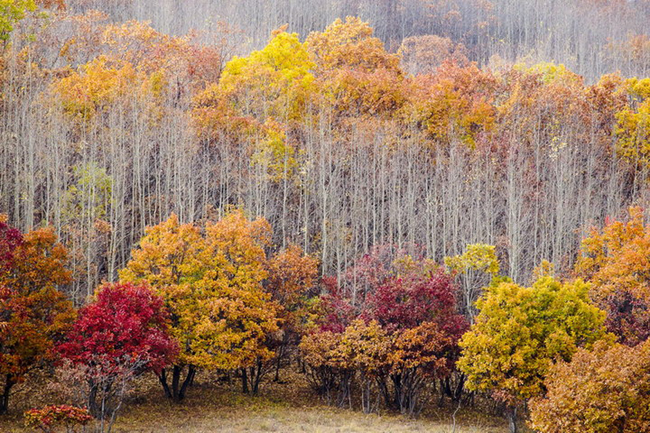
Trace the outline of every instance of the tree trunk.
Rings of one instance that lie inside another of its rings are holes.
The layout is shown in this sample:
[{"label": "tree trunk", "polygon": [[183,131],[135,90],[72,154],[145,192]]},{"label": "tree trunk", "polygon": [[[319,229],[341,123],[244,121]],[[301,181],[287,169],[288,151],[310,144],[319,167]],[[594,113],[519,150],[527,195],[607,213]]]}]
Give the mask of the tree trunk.
[{"label": "tree trunk", "polygon": [[275,367],[275,373],[274,382],[280,382],[279,373],[281,366],[282,358],[284,357],[286,350],[285,351],[286,345],[286,339],[287,338],[283,337],[283,342],[279,348],[277,353]]},{"label": "tree trunk", "polygon": [[517,423],[517,408],[515,407],[509,407],[508,409],[507,418],[508,416],[509,429],[510,433],[516,433],[518,432]]},{"label": "tree trunk", "polygon": [[3,388],[3,392],[0,396],[0,415],[6,414],[8,411],[8,404],[10,391],[14,384],[13,380],[10,375],[7,375],[5,379],[5,384]]},{"label": "tree trunk", "polygon": [[98,407],[96,402],[97,398],[97,384],[89,383],[90,391],[88,395],[88,399],[87,403],[88,405],[88,409],[91,415],[96,418],[99,418],[101,412]]},{"label": "tree trunk", "polygon": [[172,393],[169,386],[167,382],[167,378],[166,369],[162,369],[161,373],[158,377],[161,384],[165,393],[166,398],[171,399],[173,398]]},{"label": "tree trunk", "polygon": [[187,390],[191,383],[192,383],[196,373],[196,369],[193,365],[189,365],[187,374],[181,382],[181,374],[184,367],[182,366],[173,366],[172,371],[172,380],[171,387],[169,386],[167,374],[164,368],[160,375],[159,380],[167,397],[175,402],[180,402],[185,398]]},{"label": "tree trunk", "polygon": [[244,394],[248,394],[249,392],[248,382],[247,375],[247,370],[246,368],[242,368],[241,370],[242,386],[242,391]]},{"label": "tree trunk", "polygon": [[188,372],[186,377],[179,391],[178,396],[178,401],[180,401],[184,399],[188,388],[191,383],[193,383],[194,378],[196,371],[195,366],[194,368],[192,365],[188,366]]},{"label": "tree trunk", "polygon": [[259,390],[259,385],[261,381],[263,374],[263,365],[262,360],[258,359],[256,367],[253,367],[251,373],[251,382],[252,394],[257,395]]}]

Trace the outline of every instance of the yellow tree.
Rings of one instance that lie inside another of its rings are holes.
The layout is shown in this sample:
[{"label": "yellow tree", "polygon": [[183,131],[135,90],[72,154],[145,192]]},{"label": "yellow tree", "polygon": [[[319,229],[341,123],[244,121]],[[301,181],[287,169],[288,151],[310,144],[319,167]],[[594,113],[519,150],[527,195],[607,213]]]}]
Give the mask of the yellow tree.
[{"label": "yellow tree", "polygon": [[617,122],[616,133],[618,137],[617,150],[620,155],[634,164],[640,164],[640,167],[646,170],[650,164],[650,78],[646,78],[639,80],[635,78],[627,81],[626,86],[629,97],[634,103],[633,105],[626,107],[616,114]]},{"label": "yellow tree", "polygon": [[219,321],[204,322],[201,327],[217,338],[202,338],[205,353],[222,353],[212,359],[216,368],[229,369],[237,368],[241,370],[243,391],[257,393],[260,381],[264,372],[265,362],[273,357],[273,353],[266,344],[271,335],[279,330],[278,305],[272,301],[270,293],[264,290],[263,283],[268,276],[265,248],[271,245],[271,227],[263,217],[253,221],[248,220],[242,210],[237,210],[216,223],[206,225],[206,240],[210,268],[203,280],[212,293],[209,306],[211,317],[218,317]]},{"label": "yellow tree", "polygon": [[220,147],[226,142],[240,149],[243,141],[249,144],[251,162],[266,169],[271,180],[277,181],[291,177],[297,165],[297,144],[287,137],[292,124],[303,119],[308,108],[308,102],[313,94],[314,77],[310,71],[314,66],[303,44],[295,33],[289,34],[282,28],[274,32],[267,46],[244,57],[236,56],[226,64],[219,82],[209,86],[195,97],[192,116],[202,139],[211,142],[218,142]]},{"label": "yellow tree", "polygon": [[299,39],[296,33],[288,33],[282,28],[275,31],[266,47],[261,50],[252,52],[248,57],[235,57],[226,64],[217,88],[240,115],[253,115],[263,119],[270,117],[283,121],[300,118],[304,112],[306,99],[312,86],[314,78],[310,71],[314,66],[304,45]]},{"label": "yellow tree", "polygon": [[553,364],[559,360],[569,361],[579,347],[589,347],[596,341],[609,338],[604,327],[605,313],[589,303],[588,295],[589,285],[579,280],[571,283],[561,283],[549,277],[542,277],[530,287],[523,287],[510,282],[503,282],[486,289],[486,293],[476,302],[479,313],[473,326],[461,339],[462,354],[457,367],[467,375],[466,388],[475,391],[489,392],[509,406],[510,410],[509,416],[511,432],[517,432],[516,407],[531,398],[542,395],[544,391],[543,380]]},{"label": "yellow tree", "polygon": [[[271,229],[265,219],[250,220],[238,209],[215,223],[208,223],[203,231],[193,224],[180,224],[175,214],[157,226],[148,228],[138,247],[132,253],[132,259],[119,276],[124,280],[137,282],[146,281],[165,299],[173,317],[172,334],[178,340],[181,350],[177,363],[172,369],[171,387],[164,369],[160,379],[167,396],[177,401],[182,400],[198,368],[206,369],[240,370],[242,377],[244,390],[257,392],[265,363],[275,355],[266,342],[277,330],[280,321],[278,314],[279,308],[263,284],[268,277],[266,248],[270,246]],[[186,368],[187,373],[180,379]]]},{"label": "yellow tree", "polygon": [[496,246],[485,244],[469,244],[461,255],[445,257],[444,260],[446,266],[460,281],[462,289],[463,303],[464,312],[470,320],[473,320],[476,314],[476,310],[474,304],[480,294],[483,287],[495,280],[500,270],[500,265],[496,253]]},{"label": "yellow tree", "polygon": [[[207,261],[205,257],[205,242],[198,228],[191,224],[180,224],[177,216],[172,214],[168,220],[156,226],[148,228],[138,247],[132,251],[132,258],[125,269],[119,273],[122,280],[136,282],[147,281],[156,292],[163,296],[172,315],[172,335],[179,342],[180,352],[176,363],[172,368],[172,382],[170,388],[167,378],[167,372],[163,369],[159,377],[166,394],[170,398],[179,401],[184,398],[187,388],[195,373],[197,367],[210,367],[210,363],[202,363],[201,354],[193,346],[198,337],[199,331],[196,327],[194,311],[199,308],[197,295],[202,294],[200,282],[207,269]],[[188,371],[181,384],[181,374],[186,366]]]}]

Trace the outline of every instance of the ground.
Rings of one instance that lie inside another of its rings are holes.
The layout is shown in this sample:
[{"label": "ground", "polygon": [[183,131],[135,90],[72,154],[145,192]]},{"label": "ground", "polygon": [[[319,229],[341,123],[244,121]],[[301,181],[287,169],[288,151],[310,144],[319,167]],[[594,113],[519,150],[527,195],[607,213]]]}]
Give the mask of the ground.
[{"label": "ground", "polygon": [[[186,401],[179,405],[166,401],[154,378],[150,377],[139,380],[131,397],[122,411],[113,429],[115,433],[185,432],[190,433],[225,432],[280,432],[284,433],[303,432],[331,433],[356,432],[369,432],[500,433],[508,430],[501,418],[483,415],[484,410],[476,408],[463,408],[456,413],[457,424],[454,430],[452,418],[453,408],[448,404],[442,408],[435,402],[428,404],[427,409],[415,419],[388,413],[366,415],[358,410],[340,409],[327,406],[318,398],[299,374],[292,374],[285,383],[265,382],[259,396],[248,396],[240,393],[236,384],[218,383],[216,376],[202,375],[190,391]],[[0,420],[0,432],[25,432],[21,414],[27,408],[49,402],[35,404],[34,390],[18,392],[9,415]]]}]

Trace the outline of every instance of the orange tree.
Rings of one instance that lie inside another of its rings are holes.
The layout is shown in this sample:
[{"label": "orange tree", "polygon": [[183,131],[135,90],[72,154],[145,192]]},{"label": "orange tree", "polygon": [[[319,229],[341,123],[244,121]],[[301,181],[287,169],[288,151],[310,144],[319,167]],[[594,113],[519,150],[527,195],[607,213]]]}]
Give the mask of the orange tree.
[{"label": "orange tree", "polygon": [[54,344],[62,335],[74,318],[74,311],[71,304],[57,288],[70,282],[70,272],[66,269],[67,251],[58,241],[52,229],[35,230],[24,235],[0,220],[0,372],[3,384],[0,393],[0,414],[7,413],[9,396],[13,386],[24,381],[29,371],[40,366],[52,357]]},{"label": "orange tree", "polygon": [[308,291],[316,285],[318,274],[318,260],[305,254],[301,248],[296,245],[291,245],[284,250],[280,251],[268,260],[267,268],[269,274],[264,283],[265,289],[271,294],[272,298],[279,306],[278,314],[281,319],[279,336],[270,342],[275,350],[275,381],[279,381],[279,370],[282,363],[290,353],[290,349],[296,347],[304,329],[307,316],[309,312],[307,306]]},{"label": "orange tree", "polygon": [[641,208],[635,207],[629,209],[630,218],[627,222],[609,221],[601,231],[594,229],[582,243],[582,253],[575,264],[575,272],[592,282],[590,295],[600,308],[604,309],[608,314],[606,323],[610,331],[616,334],[622,344],[635,345],[646,340],[650,335],[650,275],[647,271],[650,267],[650,232],[643,222],[643,212]]},{"label": "orange tree", "polygon": [[404,87],[404,78],[399,65],[399,57],[386,51],[381,40],[373,36],[373,29],[368,24],[355,17],[349,17],[344,21],[337,19],[322,32],[313,32],[306,39],[305,46],[314,62],[314,72],[316,83],[325,106],[333,108],[338,117],[349,117],[355,119],[367,116],[378,116],[385,115],[389,117],[405,103]]},{"label": "orange tree", "polygon": [[580,348],[569,363],[558,363],[551,370],[545,381],[547,392],[545,398],[536,398],[531,401],[531,423],[533,428],[541,433],[601,433],[614,432],[627,433],[648,431],[650,426],[650,344],[646,342],[633,347],[618,344],[610,345],[600,341],[591,352]]}]

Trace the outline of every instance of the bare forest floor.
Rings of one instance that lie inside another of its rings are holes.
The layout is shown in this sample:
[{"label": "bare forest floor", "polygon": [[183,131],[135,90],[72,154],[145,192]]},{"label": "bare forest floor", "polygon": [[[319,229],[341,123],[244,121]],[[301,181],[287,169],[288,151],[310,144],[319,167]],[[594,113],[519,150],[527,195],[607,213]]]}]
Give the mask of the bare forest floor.
[{"label": "bare forest floor", "polygon": [[[204,374],[198,377],[185,402],[181,404],[173,404],[164,399],[162,392],[155,378],[150,376],[139,380],[113,428],[115,433],[138,432],[181,432],[196,433],[219,432],[320,432],[325,433],[366,432],[499,433],[508,431],[505,422],[495,415],[486,415],[487,410],[477,407],[460,409],[456,414],[456,426],[454,430],[452,415],[453,409],[448,402],[441,408],[436,401],[429,402],[420,416],[414,419],[390,413],[372,414],[367,415],[358,410],[340,409],[328,406],[319,399],[300,374],[284,372],[285,383],[265,382],[258,396],[248,396],[239,392],[237,380],[230,384],[220,381],[214,376]],[[22,413],[29,408],[50,403],[63,403],[44,396],[46,387],[20,390],[11,403],[10,414],[0,420],[0,432],[19,432],[30,431],[23,426]]]}]

